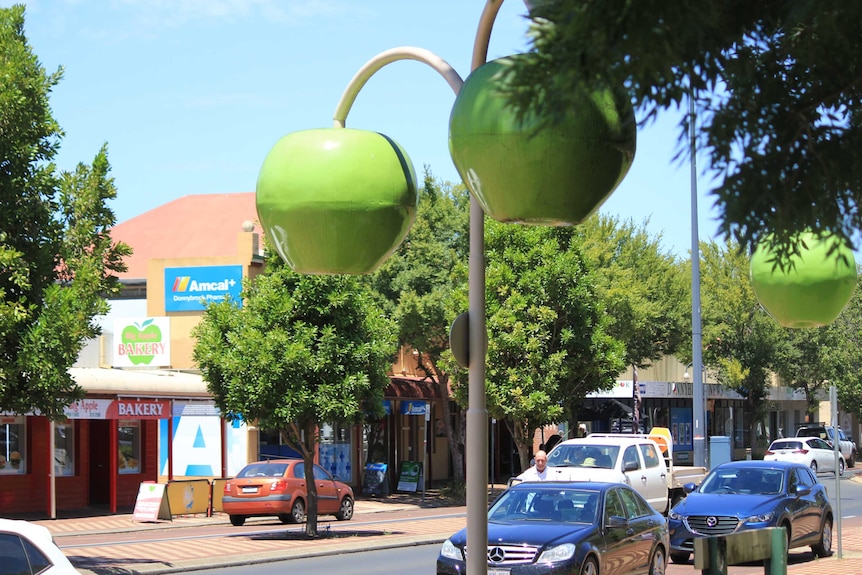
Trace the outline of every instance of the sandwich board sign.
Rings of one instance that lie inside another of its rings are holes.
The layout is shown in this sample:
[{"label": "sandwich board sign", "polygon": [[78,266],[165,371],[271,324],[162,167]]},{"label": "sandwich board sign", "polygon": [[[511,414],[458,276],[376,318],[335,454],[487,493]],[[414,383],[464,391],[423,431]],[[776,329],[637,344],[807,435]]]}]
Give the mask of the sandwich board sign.
[{"label": "sandwich board sign", "polygon": [[139,487],[132,519],[133,521],[150,522],[154,522],[162,519],[172,521],[172,516],[168,499],[166,495],[165,484],[150,482],[142,482]]}]

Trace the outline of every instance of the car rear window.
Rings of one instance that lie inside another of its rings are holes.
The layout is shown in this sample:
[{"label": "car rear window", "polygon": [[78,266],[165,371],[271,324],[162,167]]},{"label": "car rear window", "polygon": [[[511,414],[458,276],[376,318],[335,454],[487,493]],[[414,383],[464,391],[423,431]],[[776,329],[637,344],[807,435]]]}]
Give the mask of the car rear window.
[{"label": "car rear window", "polygon": [[283,476],[288,465],[284,463],[264,463],[262,464],[253,464],[248,466],[241,470],[237,476],[238,478],[255,477],[278,477]]},{"label": "car rear window", "polygon": [[802,444],[798,441],[777,441],[772,444],[771,450],[793,449],[802,449]]}]

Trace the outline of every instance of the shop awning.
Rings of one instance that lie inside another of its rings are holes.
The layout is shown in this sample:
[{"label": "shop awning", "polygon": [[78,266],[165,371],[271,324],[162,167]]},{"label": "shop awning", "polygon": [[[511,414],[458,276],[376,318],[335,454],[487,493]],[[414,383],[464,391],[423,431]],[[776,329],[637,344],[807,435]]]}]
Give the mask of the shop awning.
[{"label": "shop awning", "polygon": [[389,385],[384,393],[384,397],[388,399],[422,399],[426,400],[441,399],[441,395],[439,391],[439,386],[434,383],[430,379],[391,377]]},{"label": "shop awning", "polygon": [[166,370],[136,370],[93,368],[70,368],[69,372],[77,384],[90,394],[113,395],[120,397],[192,398],[211,397],[202,376],[197,374]]}]

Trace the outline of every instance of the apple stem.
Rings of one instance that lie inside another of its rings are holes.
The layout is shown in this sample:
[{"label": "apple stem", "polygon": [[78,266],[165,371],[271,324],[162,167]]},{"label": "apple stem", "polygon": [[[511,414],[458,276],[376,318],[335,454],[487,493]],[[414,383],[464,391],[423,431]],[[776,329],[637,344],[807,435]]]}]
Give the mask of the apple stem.
[{"label": "apple stem", "polygon": [[463,83],[462,78],[446,61],[429,50],[409,46],[390,49],[380,53],[367,62],[352,78],[338,102],[334,115],[334,128],[344,128],[347,115],[359,92],[372,75],[389,63],[402,60],[415,60],[427,64],[441,74],[457,95]]}]

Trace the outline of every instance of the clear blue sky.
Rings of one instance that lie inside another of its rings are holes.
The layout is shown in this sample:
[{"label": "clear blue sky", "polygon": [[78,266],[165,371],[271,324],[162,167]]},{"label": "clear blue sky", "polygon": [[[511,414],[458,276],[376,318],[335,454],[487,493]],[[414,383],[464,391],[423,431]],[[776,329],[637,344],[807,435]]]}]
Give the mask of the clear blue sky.
[{"label": "clear blue sky", "polygon": [[[465,78],[469,72],[471,50],[484,0],[28,0],[25,30],[31,45],[48,72],[64,66],[64,77],[51,98],[54,115],[66,133],[57,162],[62,169],[72,169],[77,162],[89,162],[106,141],[119,198],[112,205],[120,222],[187,194],[253,191],[260,166],[271,146],[282,136],[296,130],[331,126],[334,109],[347,83],[364,63],[381,51],[406,44],[428,49],[445,59]],[[434,70],[418,62],[404,61],[385,66],[362,90],[347,119],[347,126],[383,132],[404,146],[420,174],[426,165],[441,179],[460,181],[448,153],[448,121],[455,94]],[[674,162],[679,114],[667,114],[656,123],[639,129],[636,160],[626,179],[601,210],[640,223],[649,217],[651,233],[663,235],[665,248],[686,258],[691,244],[689,164]],[[499,57],[527,49],[523,0],[506,0],[497,18],[488,58]],[[714,237],[717,228],[705,177],[699,181],[700,239]]]}]

